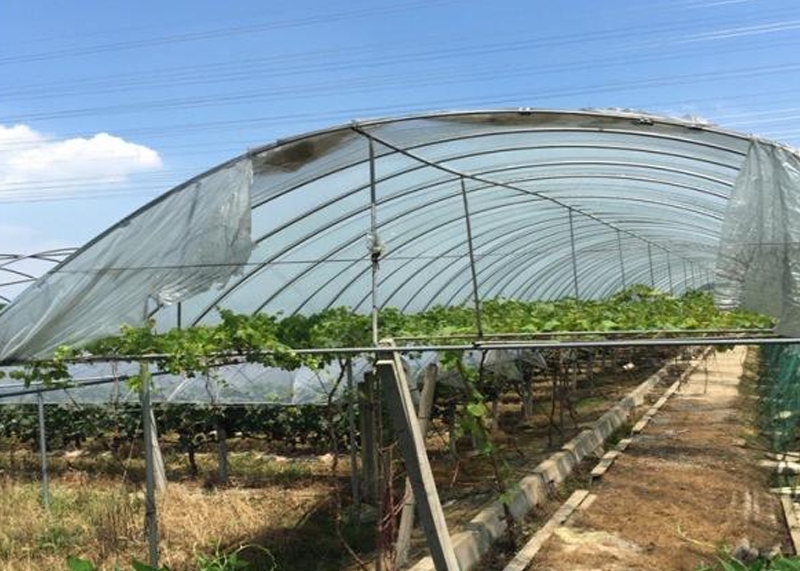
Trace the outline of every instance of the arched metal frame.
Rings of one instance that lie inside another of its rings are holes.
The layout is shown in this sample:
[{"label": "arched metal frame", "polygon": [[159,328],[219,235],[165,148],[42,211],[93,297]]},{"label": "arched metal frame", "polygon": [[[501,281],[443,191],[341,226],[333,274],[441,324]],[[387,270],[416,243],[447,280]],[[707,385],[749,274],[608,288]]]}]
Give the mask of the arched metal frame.
[{"label": "arched metal frame", "polygon": [[[16,287],[35,282],[46,270],[60,263],[67,257],[77,250],[74,248],[59,248],[29,254],[9,253],[0,253],[0,303],[10,303],[13,298],[11,291]],[[28,262],[37,263],[37,268],[20,269],[21,266],[25,266]]]},{"label": "arched metal frame", "polygon": [[[553,111],[524,109],[431,114],[353,123],[284,140],[251,151],[180,185],[95,238],[52,272],[69,272],[71,262],[103,243],[105,236],[175,195],[234,165],[252,164],[251,202],[253,251],[242,272],[220,289],[203,292],[175,306],[157,308],[154,315],[160,328],[214,322],[217,307],[247,313],[310,313],[342,304],[366,314],[375,306],[417,311],[437,305],[475,304],[486,298],[553,299],[566,296],[597,299],[638,281],[674,292],[711,283],[727,201],[753,137],[690,122],[629,111]],[[151,267],[119,270],[158,272],[157,259]]]}]

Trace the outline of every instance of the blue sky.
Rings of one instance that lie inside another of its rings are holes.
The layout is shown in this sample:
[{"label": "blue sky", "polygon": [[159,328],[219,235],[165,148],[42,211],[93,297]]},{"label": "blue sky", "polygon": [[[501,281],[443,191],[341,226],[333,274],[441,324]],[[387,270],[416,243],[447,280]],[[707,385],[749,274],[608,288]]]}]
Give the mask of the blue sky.
[{"label": "blue sky", "polygon": [[584,0],[553,2],[505,0],[398,0],[394,2],[355,0],[346,3],[183,0],[122,2],[105,0],[57,1],[10,1],[0,4],[0,253],[25,253],[58,246],[78,246],[129,212],[182,181],[248,149],[287,136],[356,119],[431,110],[512,107],[575,108],[634,108],[679,116],[697,116],[734,130],[753,132],[800,147],[800,4],[787,0]]}]

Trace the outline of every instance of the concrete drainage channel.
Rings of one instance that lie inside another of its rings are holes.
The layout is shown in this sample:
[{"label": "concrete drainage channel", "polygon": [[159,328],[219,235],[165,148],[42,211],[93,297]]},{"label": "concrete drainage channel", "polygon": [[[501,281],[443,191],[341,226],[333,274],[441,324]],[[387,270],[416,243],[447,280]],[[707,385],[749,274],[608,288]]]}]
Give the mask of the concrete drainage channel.
[{"label": "concrete drainage channel", "polygon": [[[640,384],[597,420],[534,469],[531,474],[520,481],[518,491],[509,504],[510,510],[516,520],[521,521],[532,508],[544,502],[547,498],[548,490],[564,481],[585,457],[605,443],[608,438],[627,421],[634,409],[643,404],[646,396],[659,382],[669,378],[671,365],[666,365]],[[495,501],[476,515],[466,526],[465,530],[452,536],[452,543],[461,571],[473,571],[489,551],[494,542],[504,534],[507,527],[501,501]],[[581,491],[580,497],[572,496],[539,533],[534,535],[518,556],[531,558],[547,537],[547,529],[558,527],[554,522],[566,519],[586,499],[588,492]],[[663,395],[643,416],[632,431],[635,435],[642,430],[656,412],[677,389],[681,383],[700,363],[696,362],[689,365]],[[592,471],[592,477],[600,477],[631,440],[625,438],[618,447],[605,455],[597,466],[605,466],[598,472]],[[428,555],[411,567],[410,571],[436,571],[432,559]],[[525,569],[516,557],[505,570]]]}]

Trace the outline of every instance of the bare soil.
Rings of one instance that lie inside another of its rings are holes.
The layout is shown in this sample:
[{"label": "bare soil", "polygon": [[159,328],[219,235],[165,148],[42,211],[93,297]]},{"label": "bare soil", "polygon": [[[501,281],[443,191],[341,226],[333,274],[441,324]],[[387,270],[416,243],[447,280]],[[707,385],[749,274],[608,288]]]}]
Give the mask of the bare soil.
[{"label": "bare soil", "polygon": [[754,547],[766,548],[779,544],[788,551],[787,538],[778,500],[768,492],[770,473],[756,465],[764,453],[757,443],[753,419],[754,400],[746,395],[747,379],[740,385],[747,349],[738,347],[735,351],[717,354],[693,373],[684,385],[666,404],[643,432],[592,489],[597,498],[587,509],[577,512],[546,544],[528,569],[545,571],[692,570],[704,562],[713,564],[721,549],[732,548],[745,537]]},{"label": "bare soil", "polygon": [[[329,456],[277,455],[267,443],[230,441],[230,486],[213,485],[214,453],[198,454],[201,476],[197,479],[189,478],[184,458],[169,446],[165,447],[170,488],[159,504],[159,525],[162,536],[162,561],[177,571],[192,569],[196,554],[231,550],[241,545],[260,546],[246,549],[246,557],[267,570],[276,562],[278,569],[330,570],[360,567],[342,546],[340,535],[365,559],[370,561],[376,538],[375,522],[351,522],[347,454],[342,455],[335,475],[331,473]],[[0,455],[0,496],[9,499],[0,510],[0,571],[23,569],[39,571],[61,568],[67,553],[88,557],[106,567],[138,557],[143,558],[146,551],[142,533],[143,509],[140,491],[142,467],[136,450],[122,466],[117,466],[107,455],[87,450],[79,455],[51,453],[50,464],[56,508],[49,516],[37,504],[38,459],[34,453],[10,448]],[[494,437],[509,484],[529,474],[532,468],[596,418],[669,359],[666,355],[639,356],[632,353],[588,378],[582,374],[572,395],[574,419],[568,412],[558,429],[549,428],[550,378],[538,378],[534,419],[522,422],[519,402],[506,398],[501,406]],[[499,496],[487,458],[472,454],[466,441],[456,457],[450,453],[446,430],[440,423],[435,423],[428,442],[433,467],[451,533],[459,531],[481,508]],[[343,496],[344,511],[339,532],[335,531],[335,493],[337,487]],[[394,472],[394,507],[402,503],[402,471]],[[416,534],[410,560],[414,561],[426,552],[421,532]],[[634,371],[622,371],[618,365],[629,359],[637,364]],[[545,506],[534,515],[544,518],[550,507]]]}]

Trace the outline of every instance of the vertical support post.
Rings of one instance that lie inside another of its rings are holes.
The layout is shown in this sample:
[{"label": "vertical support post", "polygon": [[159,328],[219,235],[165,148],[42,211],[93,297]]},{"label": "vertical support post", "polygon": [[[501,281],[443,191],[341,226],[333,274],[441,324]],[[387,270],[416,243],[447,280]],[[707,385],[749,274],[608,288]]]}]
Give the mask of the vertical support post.
[{"label": "vertical support post", "polygon": [[568,208],[571,255],[572,269],[573,277],[574,295],[576,299],[580,299],[576,251],[576,250],[573,215],[573,208]]},{"label": "vertical support post", "polygon": [[666,250],[667,256],[667,269],[668,273],[669,287],[670,295],[674,295],[674,290],[672,274],[671,265],[671,259],[669,250]]},{"label": "vertical support post", "polygon": [[648,241],[647,245],[647,249],[649,266],[649,271],[651,286],[655,290],[655,285],[654,270],[652,256],[651,245]]},{"label": "vertical support post", "polygon": [[618,247],[619,259],[621,275],[623,289],[627,287],[627,282],[625,272],[624,260],[623,256],[622,245],[621,233],[619,229],[616,230],[617,235]]},{"label": "vertical support post", "polygon": [[697,289],[696,278],[694,268],[694,264],[691,260],[690,263],[691,280],[693,289]]},{"label": "vertical support post", "polygon": [[147,364],[143,361],[140,365],[140,377],[142,385],[141,397],[145,462],[145,529],[148,545],[148,562],[151,567],[158,568],[159,554],[157,520],[157,509],[155,495],[156,486],[155,477],[155,464],[153,440],[153,428],[152,424],[153,416],[151,406],[151,382]]},{"label": "vertical support post", "polygon": [[688,281],[688,276],[686,266],[686,260],[682,259],[683,281],[683,287],[684,291],[685,291],[690,288],[687,287]]},{"label": "vertical support post", "polygon": [[[396,547],[396,564],[398,568],[403,567],[407,560],[411,534],[413,530],[415,509],[416,502],[410,480],[406,477],[405,488],[405,500],[401,514]],[[438,369],[435,364],[430,364],[425,372],[422,391],[419,401],[417,415],[423,442],[427,433],[430,414],[434,400]]]},{"label": "vertical support post", "polygon": [[182,302],[178,301],[176,305],[176,313],[177,325],[177,329],[182,329]]},{"label": "vertical support post", "polygon": [[459,571],[459,566],[448,531],[441,504],[435,484],[421,431],[414,409],[399,354],[385,351],[379,358],[376,368],[388,397],[388,403],[395,431],[418,507],[421,521],[436,571]]},{"label": "vertical support post", "polygon": [[379,262],[381,251],[379,241],[377,234],[377,201],[375,157],[374,142],[370,137],[368,144],[369,150],[370,201],[370,228],[371,242],[370,246],[371,268],[371,291],[372,313],[372,336],[373,346],[377,347],[379,339],[378,322],[378,314],[379,312],[377,294]]},{"label": "vertical support post", "polygon": [[361,426],[361,441],[363,497],[366,502],[377,505],[378,497],[377,483],[378,477],[378,467],[375,393],[376,379],[374,374],[366,373],[362,388],[361,400],[362,408],[360,416]]},{"label": "vertical support post", "polygon": [[347,409],[348,417],[351,478],[351,493],[354,505],[356,506],[356,513],[359,513],[361,504],[359,480],[355,418],[355,408],[357,404],[357,397],[353,374],[352,359],[349,357],[346,363],[346,368],[348,395],[348,405]]},{"label": "vertical support post", "polygon": [[227,484],[228,480],[228,458],[227,433],[222,418],[221,411],[217,410],[216,414],[215,425],[217,440],[217,451],[218,479],[220,484]]},{"label": "vertical support post", "polygon": [[38,391],[37,396],[38,418],[40,462],[41,461],[42,478],[41,501],[44,508],[49,511],[50,507],[49,482],[49,478],[47,457],[46,436],[45,414],[44,407],[44,401],[42,393]]},{"label": "vertical support post", "polygon": [[461,175],[460,180],[464,211],[471,273],[473,292],[473,299],[475,310],[476,325],[477,333],[479,338],[483,338],[483,332],[481,314],[481,309],[475,260],[471,224],[470,212],[469,210],[465,179]]}]

